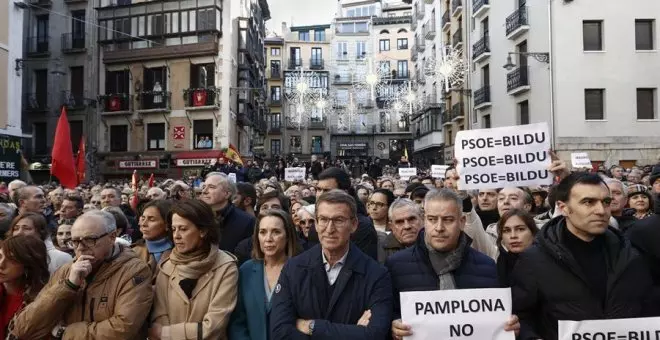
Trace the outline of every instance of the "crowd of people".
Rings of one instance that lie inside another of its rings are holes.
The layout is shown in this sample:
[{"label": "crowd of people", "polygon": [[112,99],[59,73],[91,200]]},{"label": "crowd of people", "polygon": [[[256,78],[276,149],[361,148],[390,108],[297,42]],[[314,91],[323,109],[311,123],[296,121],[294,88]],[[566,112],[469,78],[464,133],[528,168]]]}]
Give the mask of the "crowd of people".
[{"label": "crowd of people", "polygon": [[[506,187],[496,190],[458,191],[459,173],[451,166],[441,178],[432,178],[428,170],[403,181],[392,168],[411,166],[405,158],[390,168],[371,161],[356,170],[345,163],[331,163],[314,158],[308,163],[281,160],[273,169],[250,162],[238,168],[221,159],[206,170],[200,182],[169,179],[152,184],[106,183],[64,188],[51,184],[38,186],[15,180],[0,187],[0,339],[225,339],[236,340],[347,339],[404,339],[415,331],[401,319],[401,292],[485,288],[512,288],[512,316],[501,325],[519,339],[558,339],[558,320],[587,320],[660,316],[660,166],[625,169],[617,166],[595,171],[570,171],[565,162],[554,158],[550,168],[556,183],[547,187]],[[309,179],[295,182],[284,181],[284,167],[306,166]]]}]

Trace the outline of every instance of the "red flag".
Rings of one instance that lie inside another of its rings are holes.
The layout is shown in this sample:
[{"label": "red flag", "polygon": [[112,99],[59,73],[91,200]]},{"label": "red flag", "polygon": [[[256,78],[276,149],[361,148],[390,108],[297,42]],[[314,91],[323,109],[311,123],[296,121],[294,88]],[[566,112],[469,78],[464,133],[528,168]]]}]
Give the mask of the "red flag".
[{"label": "red flag", "polygon": [[151,173],[148,183],[149,188],[153,187],[154,185],[154,175],[155,174]]},{"label": "red flag", "polygon": [[78,183],[79,184],[85,181],[86,164],[86,158],[85,141],[84,136],[82,136],[80,142],[76,158],[76,167]]},{"label": "red flag", "polygon": [[131,206],[134,211],[137,211],[138,197],[138,179],[137,170],[133,170],[132,181],[132,186],[133,190],[134,190],[132,199],[130,203]]},{"label": "red flag", "polygon": [[69,123],[67,118],[65,106],[63,107],[57,124],[51,156],[52,159],[51,174],[57,177],[63,187],[68,188],[74,188],[78,185],[72,146]]},{"label": "red flag", "polygon": [[204,106],[206,103],[207,93],[205,89],[203,90],[197,90],[193,92],[193,106],[197,107],[198,106]]}]

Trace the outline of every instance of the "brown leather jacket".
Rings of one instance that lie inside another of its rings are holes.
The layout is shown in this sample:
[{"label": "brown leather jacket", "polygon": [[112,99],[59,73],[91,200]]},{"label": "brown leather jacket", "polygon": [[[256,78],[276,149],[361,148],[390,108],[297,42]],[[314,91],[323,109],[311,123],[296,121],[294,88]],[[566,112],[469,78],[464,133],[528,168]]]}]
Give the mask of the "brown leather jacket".
[{"label": "brown leather jacket", "polygon": [[130,249],[119,246],[119,252],[101,266],[91,281],[85,283],[77,291],[69,287],[65,282],[68,277],[71,263],[64,265],[55,272],[34,302],[30,304],[16,317],[12,335],[19,339],[50,339],[51,330],[60,323],[66,327],[63,337],[64,340],[101,339],[144,339],[138,335],[152,307],[153,293],[150,280],[151,273],[145,264]]}]

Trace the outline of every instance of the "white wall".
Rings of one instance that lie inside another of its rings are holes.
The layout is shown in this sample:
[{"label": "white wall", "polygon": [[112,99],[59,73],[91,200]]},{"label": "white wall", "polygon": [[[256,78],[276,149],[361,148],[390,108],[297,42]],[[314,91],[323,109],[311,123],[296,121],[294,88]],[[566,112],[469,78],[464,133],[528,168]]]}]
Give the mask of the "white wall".
[{"label": "white wall", "polygon": [[9,49],[7,70],[8,80],[7,78],[8,100],[7,106],[8,112],[7,129],[0,129],[0,133],[18,136],[22,136],[21,121],[22,109],[21,111],[22,99],[22,77],[24,73],[22,70],[18,76],[15,70],[16,63],[15,60],[23,58],[23,26],[24,10],[14,5],[14,1],[4,1],[5,8],[0,10],[4,10],[8,11],[9,25],[9,38],[8,47]]},{"label": "white wall", "polygon": [[[555,41],[557,135],[560,148],[565,150],[578,149],[589,151],[593,160],[639,160],[643,165],[656,160],[660,145],[660,123],[658,109],[658,101],[656,96],[656,119],[647,121],[637,120],[636,88],[660,88],[660,55],[657,50],[659,40],[660,0],[637,0],[634,5],[620,2],[604,4],[598,0],[583,0],[564,5],[557,3],[554,7],[554,23],[553,30]],[[605,88],[605,112],[603,121],[585,121],[584,88]],[[583,52],[582,20],[603,20],[603,52]],[[655,51],[635,51],[635,19],[655,19]],[[595,143],[607,143],[602,147]]]}]

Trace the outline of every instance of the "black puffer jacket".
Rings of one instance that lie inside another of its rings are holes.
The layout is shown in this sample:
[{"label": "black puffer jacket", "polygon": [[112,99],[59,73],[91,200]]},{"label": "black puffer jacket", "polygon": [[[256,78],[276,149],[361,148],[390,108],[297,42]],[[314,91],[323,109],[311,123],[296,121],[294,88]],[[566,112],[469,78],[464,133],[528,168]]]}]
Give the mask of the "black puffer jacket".
[{"label": "black puffer jacket", "polygon": [[585,320],[641,317],[647,315],[648,309],[644,305],[652,291],[652,283],[649,271],[642,257],[618,231],[611,227],[604,235],[608,270],[607,291],[604,301],[595,295],[584,272],[565,244],[563,229],[567,227],[565,218],[561,216],[549,221],[538,234],[536,242],[521,255],[514,270],[512,283],[513,311],[521,320],[520,340],[535,339],[553,340],[558,338],[558,320]]}]

